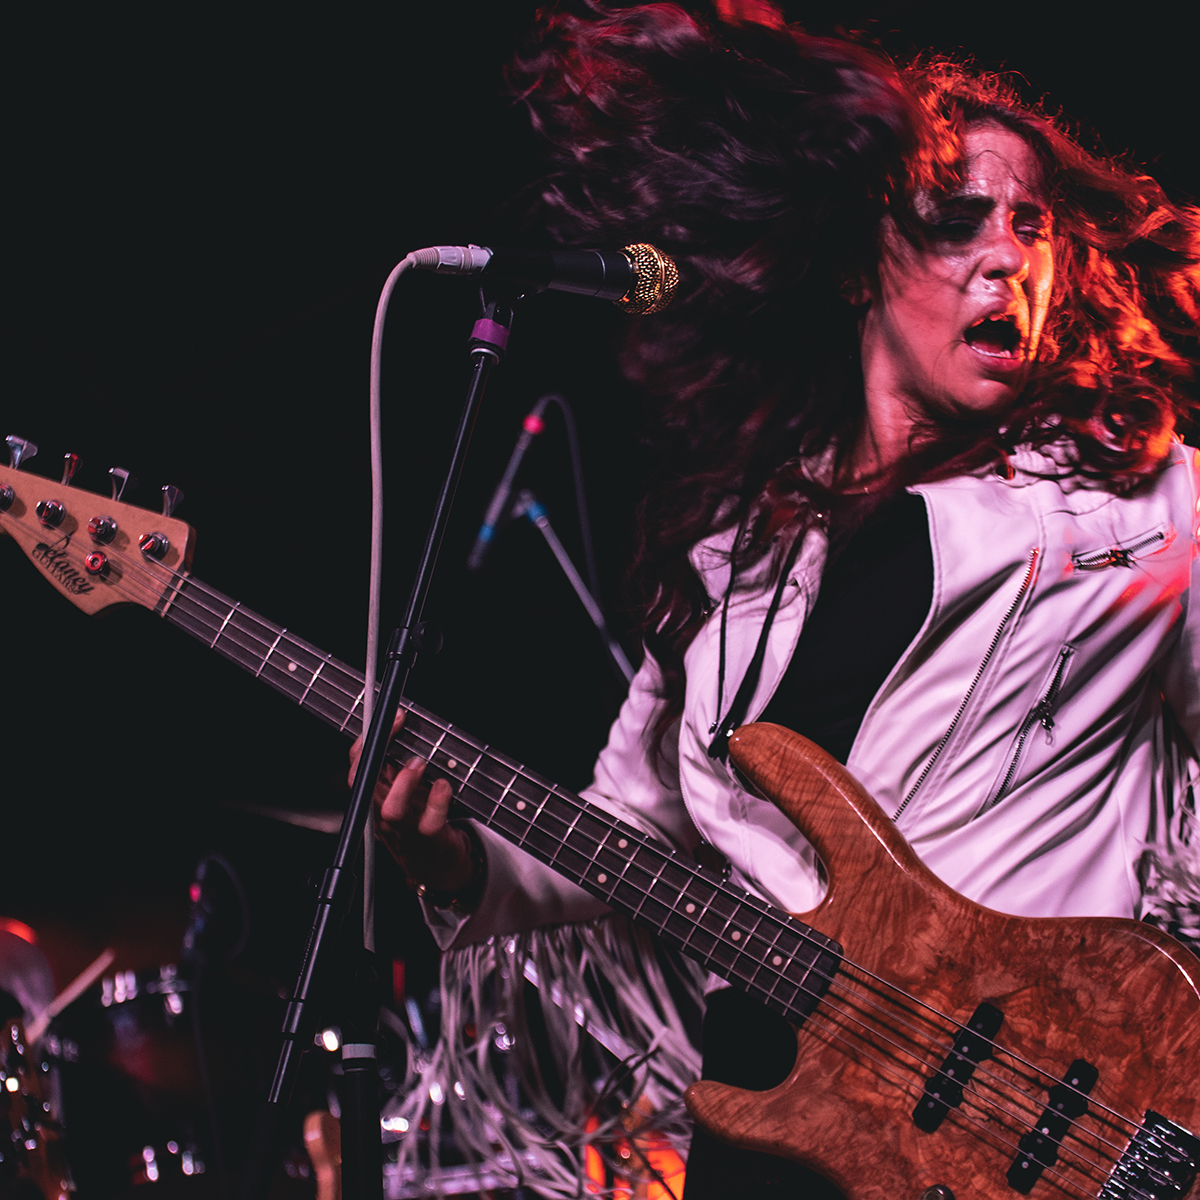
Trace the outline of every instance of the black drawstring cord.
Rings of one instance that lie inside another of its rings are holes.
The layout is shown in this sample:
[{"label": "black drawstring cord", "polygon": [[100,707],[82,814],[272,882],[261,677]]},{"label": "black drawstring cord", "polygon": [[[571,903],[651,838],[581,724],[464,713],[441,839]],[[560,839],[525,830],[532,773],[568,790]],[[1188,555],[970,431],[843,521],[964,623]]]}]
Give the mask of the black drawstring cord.
[{"label": "black drawstring cord", "polygon": [[726,665],[726,637],[728,613],[737,573],[737,550],[746,531],[748,515],[740,523],[730,550],[729,565],[729,578],[722,603],[719,648],[717,717],[709,728],[710,735],[716,733],[720,725],[720,714],[723,703],[723,696]]},{"label": "black drawstring cord", "polygon": [[[783,592],[793,567],[806,531],[802,528],[793,541],[782,567],[751,662],[726,715],[710,728],[710,733],[715,733],[707,752],[710,758],[726,761],[728,757],[729,734],[743,723],[760,678],[769,634],[782,599]],[[734,582],[734,563],[731,558],[731,577],[722,614],[720,647],[718,713],[722,699],[725,661],[726,617]]]}]

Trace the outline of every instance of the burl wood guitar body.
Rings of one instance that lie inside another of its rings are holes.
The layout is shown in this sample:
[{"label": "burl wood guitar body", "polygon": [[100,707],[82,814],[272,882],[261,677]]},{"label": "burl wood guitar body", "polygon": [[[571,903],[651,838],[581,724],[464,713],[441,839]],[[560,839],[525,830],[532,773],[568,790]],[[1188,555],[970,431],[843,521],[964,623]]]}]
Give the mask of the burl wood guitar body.
[{"label": "burl wood guitar body", "polygon": [[[915,1200],[939,1184],[960,1200],[1002,1200],[1019,1194],[1005,1178],[1025,1136],[1049,1104],[1049,1091],[1078,1059],[1099,1071],[1084,1115],[1074,1122],[1052,1167],[1044,1169],[1028,1194],[1037,1197],[1097,1197],[1149,1109],[1196,1133],[1200,1124],[1200,961],[1167,935],[1138,922],[1113,919],[1022,919],[984,909],[952,891],[925,868],[877,805],[839,764],[811,743],[773,725],[744,727],[731,740],[732,757],[741,771],[783,810],[814,844],[829,872],[829,893],[818,908],[799,918],[842,944],[845,960],[832,988],[799,1030],[796,1066],[781,1087],[760,1094],[702,1080],[687,1093],[688,1108],[702,1125],[732,1143],[804,1161],[832,1180],[853,1200]],[[983,1001],[1003,1013],[995,1057],[980,1064],[962,1099],[933,1133],[919,1130],[912,1117],[928,1081],[949,1055],[957,1021],[965,1024]]]}]

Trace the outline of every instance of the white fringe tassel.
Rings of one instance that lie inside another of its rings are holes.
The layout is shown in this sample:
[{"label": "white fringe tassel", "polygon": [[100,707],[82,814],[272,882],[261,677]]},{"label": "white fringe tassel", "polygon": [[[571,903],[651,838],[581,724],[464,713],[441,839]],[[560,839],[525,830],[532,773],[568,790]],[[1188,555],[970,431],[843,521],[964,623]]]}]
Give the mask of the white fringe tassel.
[{"label": "white fringe tassel", "polygon": [[1139,865],[1143,888],[1142,918],[1167,931],[1187,944],[1195,952],[1200,953],[1200,821],[1189,808],[1183,808],[1178,816],[1178,829],[1166,847],[1148,847],[1144,852]]},{"label": "white fringe tassel", "polygon": [[[447,1120],[459,1153],[502,1178],[501,1187],[522,1187],[544,1197],[596,1196],[595,1185],[585,1185],[582,1164],[584,1147],[596,1146],[611,1163],[611,1143],[627,1137],[627,1110],[636,1104],[656,1133],[685,1155],[691,1131],[680,1096],[699,1077],[700,1055],[687,1036],[679,1005],[702,1013],[705,972],[687,960],[676,960],[672,986],[664,973],[663,956],[650,935],[617,917],[582,925],[549,928],[501,938],[447,953],[442,959],[442,1036],[429,1052],[410,1045],[404,1090],[383,1111],[384,1139],[399,1141],[398,1178],[415,1183],[426,1177],[429,1195],[437,1195],[440,1133]],[[558,1078],[546,1080],[529,1026],[541,1030]],[[428,1168],[419,1161],[417,1130],[428,1123]],[[529,1013],[530,983],[536,985],[539,1013]],[[588,1063],[606,1062],[608,1070],[590,1077]],[[403,1037],[402,1022],[388,1022]],[[608,1053],[596,1053],[593,1041]]]}]

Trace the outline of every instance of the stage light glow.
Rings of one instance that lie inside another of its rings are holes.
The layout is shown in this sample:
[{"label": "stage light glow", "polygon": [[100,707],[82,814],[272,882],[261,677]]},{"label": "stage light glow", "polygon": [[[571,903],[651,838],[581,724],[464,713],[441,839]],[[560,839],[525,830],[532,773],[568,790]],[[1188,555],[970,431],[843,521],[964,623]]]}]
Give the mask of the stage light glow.
[{"label": "stage light glow", "polygon": [[37,945],[37,939],[35,931],[25,923],[12,918],[0,918],[0,931],[4,931],[12,934],[32,945]]}]

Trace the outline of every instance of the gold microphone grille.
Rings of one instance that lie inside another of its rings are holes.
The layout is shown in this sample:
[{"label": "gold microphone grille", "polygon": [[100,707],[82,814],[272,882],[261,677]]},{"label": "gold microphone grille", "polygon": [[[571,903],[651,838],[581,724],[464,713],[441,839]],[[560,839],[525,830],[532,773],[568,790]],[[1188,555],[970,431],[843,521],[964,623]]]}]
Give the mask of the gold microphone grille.
[{"label": "gold microphone grille", "polygon": [[646,315],[660,311],[672,301],[679,282],[678,270],[674,261],[651,244],[639,243],[623,247],[622,252],[630,260],[633,271],[633,283],[627,294],[615,303],[624,311],[634,315]]}]

